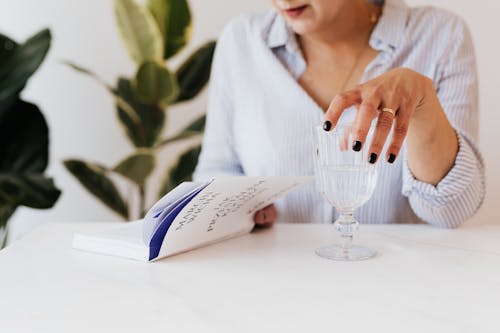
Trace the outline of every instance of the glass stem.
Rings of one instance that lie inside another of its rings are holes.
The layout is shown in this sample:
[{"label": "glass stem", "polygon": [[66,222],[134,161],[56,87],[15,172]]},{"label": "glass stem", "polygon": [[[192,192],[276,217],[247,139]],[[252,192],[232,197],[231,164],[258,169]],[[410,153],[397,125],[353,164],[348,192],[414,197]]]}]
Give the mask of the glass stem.
[{"label": "glass stem", "polygon": [[336,229],[340,233],[342,241],[341,242],[341,246],[344,251],[348,251],[352,247],[353,239],[353,234],[357,229],[359,223],[355,220],[354,216],[354,210],[347,210],[345,211],[341,211],[339,218],[335,222]]},{"label": "glass stem", "polygon": [[341,245],[344,250],[348,250],[352,247],[353,239],[353,235],[351,234],[343,234],[341,235],[342,239]]}]

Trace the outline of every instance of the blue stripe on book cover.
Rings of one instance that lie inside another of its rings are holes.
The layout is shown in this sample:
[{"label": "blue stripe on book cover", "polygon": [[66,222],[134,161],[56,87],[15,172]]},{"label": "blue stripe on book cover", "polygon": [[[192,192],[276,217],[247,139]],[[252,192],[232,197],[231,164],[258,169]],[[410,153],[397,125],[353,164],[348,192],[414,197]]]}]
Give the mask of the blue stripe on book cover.
[{"label": "blue stripe on book cover", "polygon": [[194,192],[181,201],[178,205],[173,208],[171,212],[167,214],[156,231],[151,239],[150,244],[150,251],[149,262],[157,257],[158,257],[163,241],[165,237],[170,226],[177,216],[186,205],[198,194],[205,188],[209,184],[207,184]]}]

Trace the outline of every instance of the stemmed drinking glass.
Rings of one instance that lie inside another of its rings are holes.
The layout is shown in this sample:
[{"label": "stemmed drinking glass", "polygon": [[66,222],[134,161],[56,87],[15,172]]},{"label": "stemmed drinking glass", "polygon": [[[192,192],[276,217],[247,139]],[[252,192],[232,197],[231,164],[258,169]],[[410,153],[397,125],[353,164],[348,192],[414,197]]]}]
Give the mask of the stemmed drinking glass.
[{"label": "stemmed drinking glass", "polygon": [[365,247],[352,245],[353,233],[358,229],[359,224],[354,217],[355,210],[369,200],[373,193],[377,182],[378,173],[376,164],[369,164],[368,159],[369,149],[374,130],[373,125],[360,151],[355,151],[351,148],[353,141],[352,124],[338,125],[330,132],[324,131],[321,126],[314,127],[314,158],[316,178],[316,183],[321,193],[328,202],[335,207],[340,214],[334,225],[341,236],[342,242],[338,245],[323,246],[317,249],[316,253],[320,256],[328,259],[350,261],[367,259],[376,255],[376,251]]}]

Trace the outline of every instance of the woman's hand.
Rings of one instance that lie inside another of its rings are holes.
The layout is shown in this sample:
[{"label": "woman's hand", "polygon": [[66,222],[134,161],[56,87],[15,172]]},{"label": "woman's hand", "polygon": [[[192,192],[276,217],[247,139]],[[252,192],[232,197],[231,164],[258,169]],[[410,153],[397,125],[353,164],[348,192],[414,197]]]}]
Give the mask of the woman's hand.
[{"label": "woman's hand", "polygon": [[458,143],[455,132],[451,126],[440,104],[432,80],[412,70],[404,68],[398,68],[387,72],[374,79],[336,96],[332,101],[325,115],[324,129],[328,131],[334,128],[344,110],[352,106],[356,106],[358,110],[352,132],[353,136],[352,149],[359,151],[364,143],[373,120],[377,118],[375,132],[369,150],[369,162],[375,164],[393,127],[392,137],[385,158],[389,163],[393,163],[398,155],[405,139],[408,135],[408,159],[410,168],[416,178],[435,185],[443,178],[453,165],[458,149]]},{"label": "woman's hand", "polygon": [[274,205],[270,205],[258,211],[254,214],[254,221],[257,227],[265,227],[263,228],[271,227],[274,223],[276,219],[277,215],[277,213]]},{"label": "woman's hand", "polygon": [[[353,150],[360,150],[365,141],[373,119],[378,118],[375,133],[371,144],[369,161],[374,164],[377,160],[394,123],[394,131],[390,145],[387,151],[386,159],[392,163],[398,155],[408,130],[410,122],[414,113],[423,103],[428,94],[435,94],[431,80],[416,72],[403,68],[399,68],[390,71],[349,91],[337,95],[332,101],[326,113],[324,126],[325,130],[333,128],[346,108],[356,105],[358,110],[352,134],[354,139]],[[384,108],[387,112],[382,111]]]}]

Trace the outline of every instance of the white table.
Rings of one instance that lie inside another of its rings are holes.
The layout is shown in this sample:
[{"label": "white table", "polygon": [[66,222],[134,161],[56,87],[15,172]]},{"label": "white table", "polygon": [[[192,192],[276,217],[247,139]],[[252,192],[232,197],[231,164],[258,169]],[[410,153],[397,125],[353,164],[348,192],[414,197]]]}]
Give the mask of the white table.
[{"label": "white table", "polygon": [[457,230],[440,230],[429,226],[392,225],[362,226],[357,241],[379,250],[380,256],[364,262],[334,262],[317,257],[312,251],[319,245],[327,244],[338,237],[329,225],[282,225],[153,263],[144,263],[80,252],[71,249],[72,234],[76,231],[92,231],[102,228],[103,224],[69,224],[46,224],[0,253],[0,332],[10,333],[31,332],[168,332],[402,332],[500,332],[500,226],[464,227]]}]

